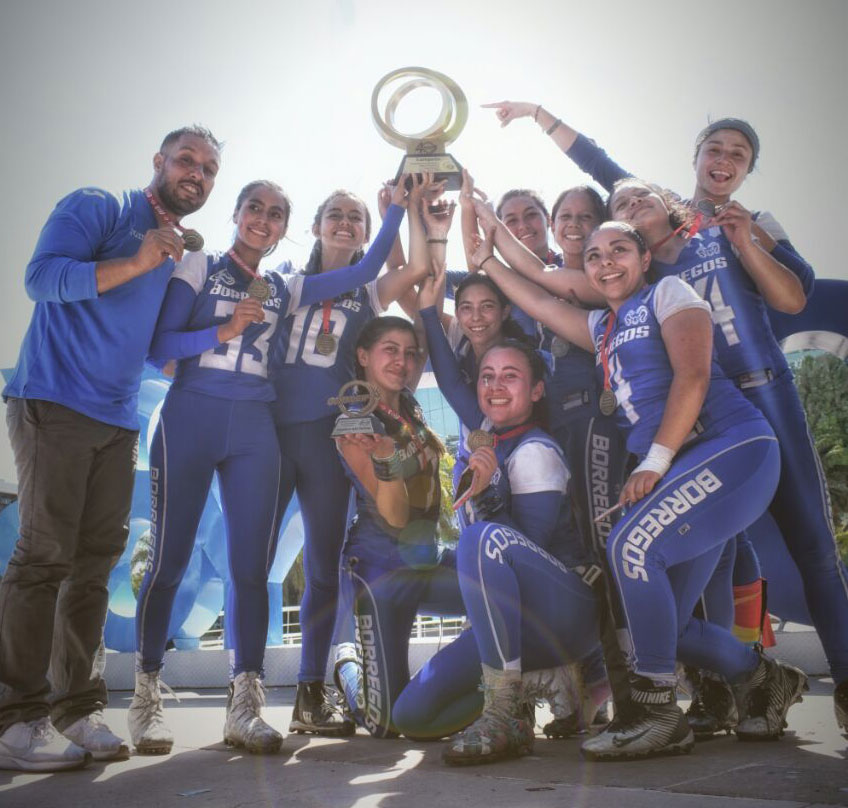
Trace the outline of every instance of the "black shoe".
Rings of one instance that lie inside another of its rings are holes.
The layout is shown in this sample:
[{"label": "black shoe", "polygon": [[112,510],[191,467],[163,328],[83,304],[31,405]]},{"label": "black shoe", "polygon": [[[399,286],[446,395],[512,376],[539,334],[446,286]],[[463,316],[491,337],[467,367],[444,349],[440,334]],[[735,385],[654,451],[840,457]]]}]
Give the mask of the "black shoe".
[{"label": "black shoe", "polygon": [[655,686],[640,676],[633,684],[631,691],[632,705],[624,715],[616,715],[608,727],[597,735],[585,741],[581,747],[582,755],[591,760],[608,760],[644,758],[665,755],[690,753],[694,745],[694,738],[682,710],[677,706],[673,688]]},{"label": "black shoe", "polygon": [[759,665],[748,681],[733,687],[739,707],[739,722],[736,728],[736,733],[740,740],[775,740],[781,736],[787,724],[785,719],[790,706],[802,701],[802,693],[809,689],[806,674],[792,666],[761,656]]},{"label": "black shoe", "polygon": [[838,726],[848,738],[848,680],[844,680],[834,689],[834,709]]},{"label": "black shoe", "polygon": [[295,704],[289,731],[301,734],[308,732],[331,737],[340,737],[352,735],[355,731],[355,725],[351,717],[345,715],[335,694],[322,681],[298,682]]},{"label": "black shoe", "polygon": [[705,675],[700,678],[689,709],[686,714],[689,725],[697,740],[704,740],[723,730],[729,734],[738,722],[738,712],[733,692],[730,686],[722,679]]}]

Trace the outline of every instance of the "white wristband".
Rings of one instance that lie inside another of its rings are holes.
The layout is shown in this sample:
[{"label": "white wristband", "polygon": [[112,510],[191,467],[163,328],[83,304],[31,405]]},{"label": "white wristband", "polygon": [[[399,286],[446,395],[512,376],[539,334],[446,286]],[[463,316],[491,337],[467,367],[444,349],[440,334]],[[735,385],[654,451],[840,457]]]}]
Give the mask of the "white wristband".
[{"label": "white wristband", "polygon": [[633,473],[645,471],[651,471],[656,473],[661,477],[668,471],[674,456],[675,452],[662,444],[656,443],[652,443],[647,455],[635,469]]}]

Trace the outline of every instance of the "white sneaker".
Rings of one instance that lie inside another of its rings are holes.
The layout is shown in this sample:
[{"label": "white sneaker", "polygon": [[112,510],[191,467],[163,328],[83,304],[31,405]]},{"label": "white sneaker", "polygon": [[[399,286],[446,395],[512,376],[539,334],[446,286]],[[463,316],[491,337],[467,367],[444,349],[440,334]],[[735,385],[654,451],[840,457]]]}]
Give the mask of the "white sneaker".
[{"label": "white sneaker", "polygon": [[173,734],[165,722],[160,678],[158,672],[136,672],[135,690],[128,714],[128,725],[132,742],[139,754],[170,754],[174,741]]},{"label": "white sneaker", "polygon": [[120,738],[113,733],[105,723],[102,711],[97,711],[78,720],[67,727],[62,733],[67,738],[91,753],[94,760],[126,760],[129,756],[128,745]]},{"label": "white sneaker", "polygon": [[26,722],[18,722],[10,726],[0,737],[0,769],[10,769],[37,772],[49,772],[81,768],[89,763],[92,756],[84,749],[62,736],[55,728],[48,717]]},{"label": "white sneaker", "polygon": [[231,682],[224,733],[224,743],[243,748],[252,753],[273,753],[279,751],[283,740],[282,736],[261,718],[261,709],[265,702],[264,689],[258,672],[242,672]]}]

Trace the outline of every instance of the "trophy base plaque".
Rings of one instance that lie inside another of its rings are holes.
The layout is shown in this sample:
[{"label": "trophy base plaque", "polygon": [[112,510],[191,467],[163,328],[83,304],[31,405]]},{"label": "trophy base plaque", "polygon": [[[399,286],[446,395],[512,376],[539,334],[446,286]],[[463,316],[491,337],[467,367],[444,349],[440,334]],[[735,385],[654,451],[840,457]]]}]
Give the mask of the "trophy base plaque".
[{"label": "trophy base plaque", "polygon": [[[436,183],[446,180],[445,190],[450,191],[460,190],[462,183],[462,167],[457,160],[447,153],[436,153],[432,154],[407,154],[403,159],[394,181],[398,182],[402,174],[421,174],[427,172],[434,174],[434,179]],[[407,182],[407,188],[411,190],[412,184],[411,177]]]}]

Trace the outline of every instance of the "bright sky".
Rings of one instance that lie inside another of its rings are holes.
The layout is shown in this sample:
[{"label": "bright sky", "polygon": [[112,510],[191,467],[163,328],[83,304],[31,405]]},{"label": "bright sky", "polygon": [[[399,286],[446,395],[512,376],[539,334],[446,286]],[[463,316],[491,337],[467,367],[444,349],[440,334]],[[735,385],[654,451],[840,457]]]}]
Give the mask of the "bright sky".
[{"label": "bright sky", "polygon": [[[585,179],[530,120],[517,121],[503,131],[482,103],[502,99],[535,101],[596,139],[623,167],[686,194],[693,189],[692,142],[709,117],[740,116],[754,123],[762,143],[760,164],[736,197],[749,208],[772,210],[820,277],[848,277],[835,226],[846,183],[844,145],[848,116],[843,100],[847,73],[848,4],[841,0],[714,0],[710,2],[526,0],[509,4],[488,0],[410,2],[406,0],[259,0],[126,3],[102,0],[6,0],[0,11],[0,97],[4,118],[1,162],[4,271],[0,280],[0,368],[13,366],[33,307],[23,290],[23,272],[45,218],[60,197],[81,185],[97,185],[116,192],[148,183],[153,155],[166,132],[186,123],[201,122],[226,142],[218,182],[206,207],[186,221],[203,233],[210,248],[225,249],[232,238],[231,214],[238,190],[251,179],[268,178],[283,184],[295,204],[288,239],[268,261],[304,259],[311,246],[310,223],[316,207],[334,188],[345,187],[362,195],[372,208],[379,182],[395,173],[402,153],[381,139],[370,119],[370,93],[383,74],[402,66],[423,65],[446,73],[463,88],[471,105],[468,126],[449,150],[492,196],[514,186],[536,187],[547,200]],[[0,429],[0,478],[16,478],[5,432]],[[421,90],[408,98],[410,129],[427,124],[414,111]]]}]

